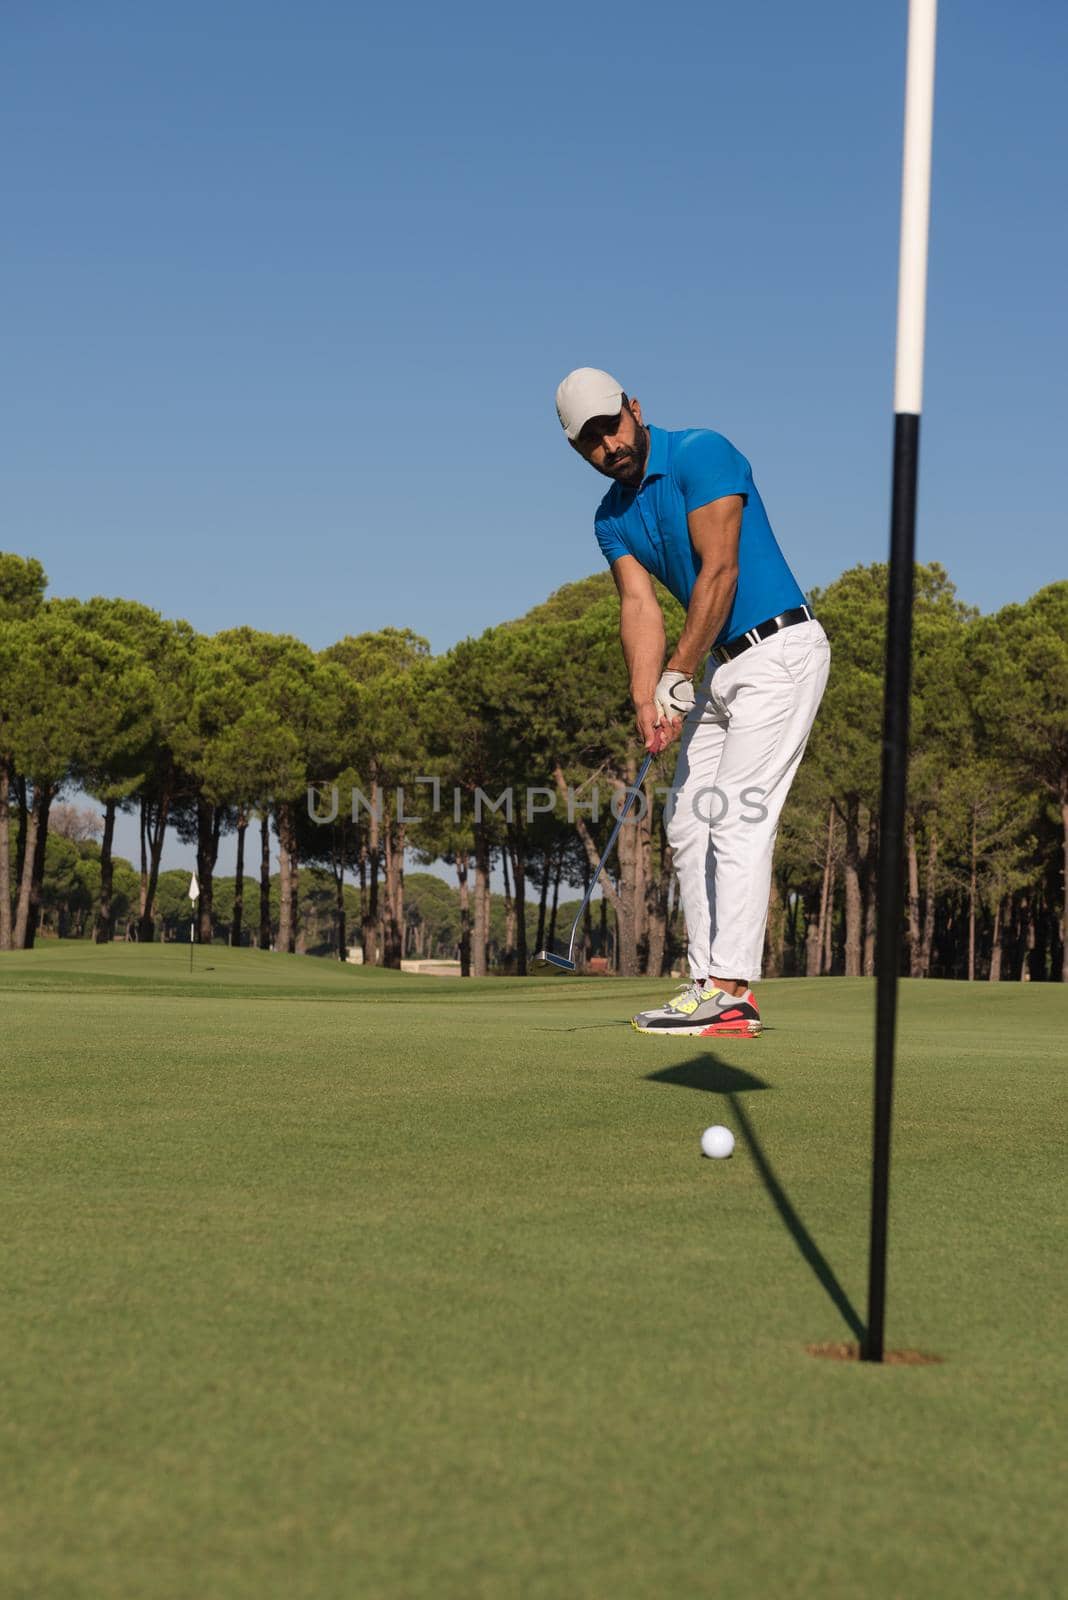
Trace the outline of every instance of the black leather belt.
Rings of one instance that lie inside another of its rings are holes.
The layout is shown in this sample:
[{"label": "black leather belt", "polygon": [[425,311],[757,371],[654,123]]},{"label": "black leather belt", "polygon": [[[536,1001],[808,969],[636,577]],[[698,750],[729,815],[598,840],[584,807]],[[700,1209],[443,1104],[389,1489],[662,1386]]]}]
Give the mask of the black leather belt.
[{"label": "black leather belt", "polygon": [[813,614],[805,604],[763,622],[739,636],[713,648],[711,654],[721,665],[735,658],[743,652],[785,628],[815,619]]}]

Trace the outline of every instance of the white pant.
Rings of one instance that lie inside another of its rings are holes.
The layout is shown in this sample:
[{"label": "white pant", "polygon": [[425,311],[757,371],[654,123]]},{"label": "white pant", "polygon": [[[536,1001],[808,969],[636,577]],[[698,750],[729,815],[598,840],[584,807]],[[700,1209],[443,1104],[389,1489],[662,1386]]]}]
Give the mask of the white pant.
[{"label": "white pant", "polygon": [[688,956],[692,975],[754,980],[760,976],[775,841],[781,810],[806,744],[826,684],[831,651],[821,625],[815,620],[785,628],[721,666],[711,657],[693,710],[684,722],[667,825],[688,933]]}]

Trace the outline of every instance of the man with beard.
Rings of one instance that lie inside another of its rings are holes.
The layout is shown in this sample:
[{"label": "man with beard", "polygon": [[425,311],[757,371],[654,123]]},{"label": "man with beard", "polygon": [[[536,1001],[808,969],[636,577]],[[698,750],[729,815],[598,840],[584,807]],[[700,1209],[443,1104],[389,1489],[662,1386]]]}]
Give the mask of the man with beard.
[{"label": "man with beard", "polygon": [[[595,514],[596,538],[613,574],[621,601],[621,637],[639,733],[647,749],[656,753],[681,738],[667,825],[687,928],[691,981],[662,1007],[636,1015],[632,1024],[645,1034],[755,1036],[763,1027],[751,985],[760,975],[775,839],[781,809],[801,758],[826,684],[830,649],[776,541],[746,458],[722,434],[702,429],[667,431],[645,424],[640,404],[604,371],[582,367],[568,374],[556,392],[557,414],[572,447],[612,484]],[[686,621],[677,646],[665,664],[666,632],[651,578],[655,575],[686,609]]]}]

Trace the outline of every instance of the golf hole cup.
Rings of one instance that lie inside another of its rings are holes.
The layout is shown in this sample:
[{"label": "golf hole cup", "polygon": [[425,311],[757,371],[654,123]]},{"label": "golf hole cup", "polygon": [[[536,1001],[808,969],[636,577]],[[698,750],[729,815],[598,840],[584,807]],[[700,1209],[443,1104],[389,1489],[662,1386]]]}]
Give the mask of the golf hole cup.
[{"label": "golf hole cup", "polygon": [[701,1148],[704,1156],[713,1159],[727,1159],[732,1155],[735,1144],[734,1134],[727,1128],[720,1125],[714,1125],[705,1129],[701,1137]]}]

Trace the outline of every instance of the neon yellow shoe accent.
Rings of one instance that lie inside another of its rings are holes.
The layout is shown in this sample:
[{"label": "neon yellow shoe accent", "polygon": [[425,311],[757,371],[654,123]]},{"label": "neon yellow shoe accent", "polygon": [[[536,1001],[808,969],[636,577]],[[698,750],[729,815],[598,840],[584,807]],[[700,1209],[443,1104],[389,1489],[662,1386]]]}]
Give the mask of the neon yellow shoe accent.
[{"label": "neon yellow shoe accent", "polygon": [[674,998],[666,1003],[664,1009],[682,1015],[690,1015],[713,993],[718,992],[714,987],[706,989],[692,981]]}]

